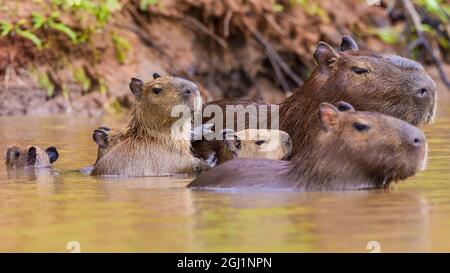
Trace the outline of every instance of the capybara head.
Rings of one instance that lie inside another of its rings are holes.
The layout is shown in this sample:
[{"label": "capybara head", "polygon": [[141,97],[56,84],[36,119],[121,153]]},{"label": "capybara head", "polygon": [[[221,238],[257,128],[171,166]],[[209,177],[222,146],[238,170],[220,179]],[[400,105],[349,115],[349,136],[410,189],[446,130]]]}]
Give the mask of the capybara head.
[{"label": "capybara head", "polygon": [[279,159],[283,159],[290,155],[292,148],[292,143],[289,135],[285,132],[280,130],[258,129],[247,129],[236,132],[235,134],[239,143],[240,148],[237,153],[238,158],[258,158]]},{"label": "capybara head", "polygon": [[328,102],[334,104],[340,101],[346,101],[359,111],[377,112],[395,117],[406,121],[414,125],[431,122],[434,116],[436,101],[436,86],[420,64],[414,61],[394,55],[377,53],[358,49],[355,41],[350,36],[344,36],[340,50],[336,51],[326,43],[320,42],[317,47],[314,56],[318,64],[311,75],[303,85],[280,105],[280,129],[284,130],[291,136],[293,143],[292,158],[307,151],[307,148],[315,137],[319,130],[317,119],[317,109],[322,102]]},{"label": "capybara head", "polygon": [[349,36],[344,36],[341,43],[340,51],[335,51],[330,45],[320,41],[315,51],[314,57],[318,64],[315,74],[319,85],[324,86],[324,90],[318,90],[331,99],[322,101],[334,102],[333,97],[350,103],[360,111],[378,112],[402,119],[414,125],[431,122],[434,116],[436,101],[436,85],[420,64],[412,60],[391,54],[377,53],[359,49],[355,41]]},{"label": "capybara head", "polygon": [[[333,182],[347,188],[365,188],[385,186],[394,181],[402,180],[425,168],[427,153],[427,145],[424,133],[419,129],[399,119],[373,112],[356,112],[350,104],[341,101],[337,108],[325,102],[320,105],[319,115],[321,123],[321,130],[317,137],[314,147],[309,154],[294,160],[300,167],[302,173],[316,174],[308,179],[312,184],[316,181],[327,181],[341,179]],[[324,184],[325,188],[329,186]]]},{"label": "capybara head", "polygon": [[156,114],[170,116],[173,107],[177,105],[187,105],[193,107],[195,102],[200,99],[200,93],[197,85],[189,81],[182,78],[169,76],[161,76],[157,73],[153,73],[153,80],[145,83],[138,79],[132,78],[129,86],[131,91],[136,98],[138,103],[141,107],[142,111],[147,111]]},{"label": "capybara head", "polygon": [[12,145],[7,149],[6,156],[6,166],[9,168],[36,168],[49,167],[58,159],[59,155],[57,149],[54,147],[48,147],[45,151],[36,146]]},{"label": "capybara head", "polygon": [[113,147],[118,143],[120,142],[121,138],[125,133],[125,131],[123,131],[107,128],[109,127],[100,127],[99,128],[94,130],[93,137],[94,142],[98,145],[98,150],[96,162],[101,158]]},{"label": "capybara head", "polygon": [[145,83],[138,79],[132,78],[129,86],[136,99],[132,112],[132,118],[129,124],[130,129],[129,133],[135,137],[171,130],[176,121],[177,123],[176,131],[172,129],[172,133],[180,134],[175,137],[190,139],[190,126],[191,111],[197,112],[201,107],[201,97],[197,85],[189,81],[182,78],[167,76],[162,77],[157,73],[153,73],[153,80]]}]

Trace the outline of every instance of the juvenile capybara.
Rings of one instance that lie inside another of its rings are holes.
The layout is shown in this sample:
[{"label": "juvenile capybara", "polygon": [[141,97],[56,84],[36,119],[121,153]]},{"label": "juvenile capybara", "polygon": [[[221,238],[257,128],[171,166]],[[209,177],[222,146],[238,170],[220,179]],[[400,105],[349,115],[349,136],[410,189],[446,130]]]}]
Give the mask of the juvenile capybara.
[{"label": "juvenile capybara", "polygon": [[9,168],[42,168],[49,167],[58,159],[59,155],[58,150],[54,147],[49,147],[44,150],[37,146],[30,146],[24,145],[16,144],[11,146],[7,149],[6,156],[6,166]]},{"label": "juvenile capybara", "polygon": [[240,158],[256,158],[279,159],[283,159],[289,156],[292,149],[292,143],[288,134],[280,130],[258,129],[248,129],[237,132],[230,130],[224,130],[224,136],[222,140],[217,139],[206,141],[193,141],[193,148],[195,152],[195,156],[211,161],[215,162],[214,166],[225,162],[229,160]]},{"label": "juvenile capybara", "polygon": [[162,77],[155,72],[152,80],[144,84],[141,80],[133,78],[130,83],[130,88],[135,97],[136,101],[131,113],[131,119],[124,134],[116,145],[110,148],[95,164],[91,174],[96,175],[148,176],[161,176],[182,173],[190,173],[195,170],[199,161],[191,153],[190,137],[191,131],[190,111],[188,118],[182,119],[178,117],[172,117],[174,107],[183,106],[191,111],[200,98],[198,87],[193,83],[181,78],[168,76]]},{"label": "juvenile capybara", "polygon": [[292,160],[288,161],[261,159],[239,159],[227,162],[202,174],[187,186],[191,188],[207,188],[291,190],[305,191],[350,190],[387,187],[390,183],[405,179],[424,169],[427,155],[427,145],[425,136],[421,130],[401,120],[380,113],[355,111],[351,109],[341,112],[331,104],[321,103],[319,113],[319,131],[308,150]]},{"label": "juvenile capybara", "polygon": [[115,129],[111,129],[108,127],[100,127],[96,129],[95,129],[93,134],[93,138],[94,142],[98,145],[97,157],[95,162],[94,164],[98,162],[98,160],[104,156],[111,148],[118,144],[127,131],[125,130]]},{"label": "juvenile capybara", "polygon": [[[378,112],[404,120],[414,125],[432,122],[435,113],[436,97],[436,85],[427,74],[419,63],[396,55],[378,53],[365,50],[359,50],[355,41],[350,36],[344,36],[339,51],[335,51],[332,47],[322,41],[318,44],[314,54],[317,65],[310,76],[300,88],[279,105],[279,129],[288,133],[292,139],[293,145],[292,157],[300,155],[316,136],[320,129],[319,123],[317,119],[317,109],[322,102],[335,103],[339,101],[345,101],[351,104],[359,111],[365,111]],[[267,105],[244,99],[228,99],[208,102],[205,106],[216,104],[225,109],[226,105]],[[234,121],[225,120],[226,128],[233,129]],[[205,117],[204,122],[209,121]]]}]

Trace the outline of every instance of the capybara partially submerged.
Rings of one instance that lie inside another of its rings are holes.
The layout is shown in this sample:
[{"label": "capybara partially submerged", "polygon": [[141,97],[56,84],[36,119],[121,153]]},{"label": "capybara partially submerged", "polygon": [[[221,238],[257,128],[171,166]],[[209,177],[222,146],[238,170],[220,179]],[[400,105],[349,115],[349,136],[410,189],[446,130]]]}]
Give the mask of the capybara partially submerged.
[{"label": "capybara partially submerged", "polygon": [[20,145],[16,144],[11,146],[7,149],[6,156],[6,166],[9,168],[42,168],[49,167],[58,159],[59,155],[58,150],[54,147],[49,147],[44,150],[37,146],[32,146]]},{"label": "capybara partially submerged", "polygon": [[[317,109],[322,102],[328,102],[334,104],[340,101],[345,101],[351,104],[359,111],[365,111],[378,112],[404,120],[414,125],[432,122],[435,113],[436,97],[436,85],[426,73],[421,65],[414,61],[394,55],[378,53],[358,49],[355,41],[350,36],[345,36],[341,42],[340,51],[336,51],[326,43],[320,42],[315,50],[314,57],[317,62],[317,66],[304,84],[282,103],[279,107],[280,112],[279,129],[287,132],[291,137],[293,144],[292,157],[300,155],[316,136],[320,129],[317,117]],[[228,99],[209,102],[205,106],[217,104],[224,109],[226,105],[266,105],[243,99]],[[227,128],[233,129],[234,121],[226,121]],[[209,121],[205,117],[204,122]]]},{"label": "capybara partially submerged", "polygon": [[424,169],[427,155],[427,145],[425,137],[422,131],[404,121],[378,113],[370,112],[361,112],[351,109],[341,112],[329,103],[322,103],[320,107],[319,114],[320,118],[319,131],[308,150],[300,156],[290,161],[259,159],[241,159],[230,161],[204,173],[187,186],[191,188],[266,189],[310,191],[339,190],[349,190],[386,187],[391,183],[414,175],[416,171]]},{"label": "capybara partially submerged", "polygon": [[111,129],[108,127],[98,127],[100,128],[94,130],[93,137],[94,142],[98,145],[97,158],[95,162],[96,163],[97,163],[99,159],[103,157],[110,149],[119,143],[126,132],[126,130]]},{"label": "capybara partially submerged", "polygon": [[224,136],[222,140],[217,139],[206,141],[193,141],[193,148],[196,152],[195,155],[206,160],[216,162],[212,165],[217,165],[233,159],[242,158],[256,158],[279,159],[284,159],[290,155],[292,148],[292,143],[290,137],[286,132],[279,130],[257,129],[246,129],[238,132],[234,132],[231,130],[224,130]]},{"label": "capybara partially submerged", "polygon": [[[248,129],[237,132],[227,131],[232,137],[224,135],[223,140],[214,140],[206,142],[193,142],[204,146],[195,146],[194,149],[198,154],[193,154],[209,162],[210,167],[220,164],[226,161],[238,158],[256,158],[283,159],[290,155],[292,148],[292,143],[289,135],[285,132],[278,130],[256,129]],[[98,146],[97,161],[102,157],[113,147],[118,143],[125,134],[124,130],[111,129],[107,127],[100,127],[94,131],[93,136],[94,141]]]},{"label": "capybara partially submerged", "polygon": [[[198,88],[194,83],[181,78],[167,76],[163,78],[155,72],[154,79],[144,84],[141,80],[131,78],[130,89],[136,98],[136,102],[131,113],[131,119],[123,136],[120,137],[120,141],[98,160],[93,168],[92,175],[153,176],[161,176],[182,173],[192,173],[196,168],[199,161],[191,153],[190,139],[191,129],[190,110],[193,109],[194,101],[200,99]],[[183,106],[188,110],[188,118],[172,117],[174,107]]]}]

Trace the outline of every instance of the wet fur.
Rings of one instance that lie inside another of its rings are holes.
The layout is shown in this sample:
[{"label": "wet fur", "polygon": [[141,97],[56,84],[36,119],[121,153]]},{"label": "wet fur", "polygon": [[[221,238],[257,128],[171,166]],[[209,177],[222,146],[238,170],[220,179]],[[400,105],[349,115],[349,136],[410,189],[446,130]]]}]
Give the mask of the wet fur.
[{"label": "wet fur", "polygon": [[[143,93],[139,95],[136,103],[131,112],[131,119],[126,130],[116,145],[111,147],[107,153],[97,161],[91,174],[96,175],[146,176],[163,176],[181,173],[192,173],[200,161],[191,155],[190,134],[190,120],[184,121],[182,132],[183,138],[179,139],[171,135],[171,126],[179,119],[170,117],[172,107],[181,104],[188,104],[185,98],[181,95],[185,88],[190,88],[198,96],[198,88],[192,83],[180,78],[168,77],[159,77],[145,84]],[[152,89],[155,85],[164,90],[158,95],[152,94]]]},{"label": "wet fur", "polygon": [[[386,187],[393,182],[405,179],[425,167],[427,148],[424,134],[418,129],[403,121],[377,113],[359,112],[352,111],[340,114],[339,122],[330,129],[322,125],[308,152],[290,161],[286,161],[262,159],[241,159],[233,160],[204,173],[187,186],[191,188],[218,189],[278,190],[318,191],[331,190],[349,190]],[[372,127],[367,134],[356,132],[351,126],[357,121],[365,122]],[[410,145],[412,136],[423,142],[419,148]]]},{"label": "wet fur", "polygon": [[[340,101],[346,101],[354,106],[356,110],[378,112],[404,120],[414,125],[432,122],[436,107],[436,88],[434,83],[419,63],[394,55],[387,55],[361,50],[352,50],[348,43],[341,52],[336,52],[324,43],[319,43],[315,56],[318,61],[318,65],[304,84],[280,105],[280,120],[279,129],[285,131],[291,136],[293,144],[292,158],[301,155],[310,151],[309,147],[320,130],[320,123],[317,117],[317,109],[321,102],[336,103]],[[215,104],[225,109],[226,105],[254,105],[258,108],[270,104],[243,99],[227,99],[223,100],[212,101],[204,105]],[[429,90],[431,99],[422,101],[414,98],[414,94],[421,86]],[[370,69],[372,73],[361,75],[357,75],[350,70],[354,66],[363,66]],[[235,120],[227,120],[224,114],[224,127],[233,129],[235,125]],[[248,119],[245,128],[249,128]],[[205,123],[209,118],[204,118]]]}]

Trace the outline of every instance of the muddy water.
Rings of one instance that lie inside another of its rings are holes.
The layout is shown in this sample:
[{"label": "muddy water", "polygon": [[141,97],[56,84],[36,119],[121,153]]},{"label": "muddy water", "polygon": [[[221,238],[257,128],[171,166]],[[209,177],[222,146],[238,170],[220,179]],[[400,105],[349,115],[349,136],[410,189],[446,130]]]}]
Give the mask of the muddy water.
[{"label": "muddy water", "polygon": [[82,252],[110,251],[159,252],[186,251],[190,252],[205,251],[254,251],[259,252],[286,251],[297,252],[346,251],[367,252],[368,241],[378,241],[382,251],[450,251],[450,99],[443,89],[441,95],[438,116],[433,127],[424,127],[429,140],[430,152],[428,170],[388,190],[311,193],[289,193],[285,192],[267,193],[229,193],[192,191],[184,188],[190,179],[184,178],[141,178],[101,179],[82,174],[75,170],[94,162],[96,150],[91,138],[92,129],[102,124],[121,125],[125,120],[108,118],[97,120],[67,116],[30,118],[20,117],[0,117],[0,155],[4,155],[7,146],[15,142],[31,143],[44,146],[53,145],[60,149],[60,159],[56,162],[54,170],[32,170],[25,172],[9,172],[0,163],[0,251],[67,252],[67,244],[71,241],[79,242]]}]

